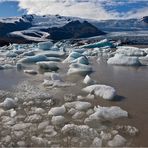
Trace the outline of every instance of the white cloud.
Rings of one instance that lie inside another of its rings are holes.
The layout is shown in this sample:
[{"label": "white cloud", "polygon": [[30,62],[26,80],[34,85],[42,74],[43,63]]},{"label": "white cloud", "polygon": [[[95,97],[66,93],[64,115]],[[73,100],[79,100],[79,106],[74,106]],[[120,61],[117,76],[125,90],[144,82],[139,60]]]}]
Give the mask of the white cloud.
[{"label": "white cloud", "polygon": [[141,17],[145,15],[148,15],[148,11],[147,8],[137,9],[139,10],[133,10],[133,9],[124,13],[122,13],[116,10],[116,11],[107,10],[106,7],[109,6],[113,6],[122,5],[122,6],[134,3],[139,3],[139,4],[148,2],[146,1],[148,0],[0,0],[0,2],[7,1],[17,1],[19,2],[19,6],[22,10],[23,9],[27,10],[27,13],[30,14],[44,15],[49,14],[58,14],[68,16],[74,16],[88,18],[106,20],[104,19],[108,19],[123,18],[121,19],[136,17]]},{"label": "white cloud", "polygon": [[104,19],[115,18],[119,15],[118,14],[117,12],[107,11],[101,4],[102,0],[98,1],[100,0],[20,0],[19,5],[22,9],[26,9],[29,14],[33,14],[32,13],[40,15],[51,14],[57,14],[69,16],[75,16],[88,18],[99,19]]}]

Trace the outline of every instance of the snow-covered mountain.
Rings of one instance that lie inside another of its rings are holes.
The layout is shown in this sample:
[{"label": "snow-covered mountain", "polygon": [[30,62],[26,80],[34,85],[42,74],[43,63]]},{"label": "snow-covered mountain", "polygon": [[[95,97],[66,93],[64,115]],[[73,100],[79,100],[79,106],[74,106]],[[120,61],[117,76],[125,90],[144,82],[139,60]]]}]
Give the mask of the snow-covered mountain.
[{"label": "snow-covered mountain", "polygon": [[[55,33],[55,29],[57,34],[60,32],[60,36],[63,32],[68,31],[69,34],[72,29],[75,30],[73,25],[71,23],[72,27],[68,25],[71,22],[75,22],[79,23],[74,25],[76,26],[79,25],[84,27],[84,21],[85,21],[89,22],[89,28],[88,30],[88,25],[81,33],[86,34],[93,32],[90,36],[101,35],[105,34],[102,32],[106,32],[108,33],[112,32],[133,31],[143,31],[148,30],[148,17],[143,17],[142,19],[138,19],[118,20],[111,20],[99,21],[95,20],[85,19],[74,17],[68,17],[56,15],[47,15],[43,16],[31,15],[23,15],[22,17],[2,18],[0,20],[0,42],[6,44],[4,43],[11,42],[23,43],[26,42],[35,42],[44,41],[50,38],[50,34],[51,30]],[[98,34],[95,34],[96,28],[98,28]],[[75,35],[73,34],[68,36],[70,37],[69,38],[73,37]],[[77,37],[81,37],[82,36],[81,35],[77,35]],[[63,26],[68,26],[69,28],[68,30],[66,27]],[[90,32],[84,33],[86,30]],[[77,27],[77,31],[79,32],[78,29]],[[82,37],[86,37],[84,35]],[[62,36],[61,38],[58,39],[62,39]],[[89,29],[91,28],[92,30]]]}]

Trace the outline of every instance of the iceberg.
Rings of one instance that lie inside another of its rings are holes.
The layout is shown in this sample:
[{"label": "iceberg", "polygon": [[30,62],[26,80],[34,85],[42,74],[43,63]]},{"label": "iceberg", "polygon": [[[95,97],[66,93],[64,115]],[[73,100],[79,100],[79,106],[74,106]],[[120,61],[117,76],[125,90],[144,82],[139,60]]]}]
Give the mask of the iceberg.
[{"label": "iceberg", "polygon": [[72,74],[77,74],[86,75],[92,72],[93,71],[91,66],[82,64],[74,63],[75,64],[71,64],[67,74],[69,75]]},{"label": "iceberg", "polygon": [[139,62],[140,60],[141,65],[148,66],[148,55],[144,57],[139,57]]},{"label": "iceberg", "polygon": [[72,61],[72,63],[77,63],[82,64],[89,65],[89,62],[87,57],[86,56],[82,56]]},{"label": "iceberg", "polygon": [[104,85],[100,85],[96,84],[95,85],[91,85],[86,87],[81,90],[84,91],[88,93],[93,93],[97,96],[99,96],[107,100],[112,100],[116,95],[116,91],[113,87]]},{"label": "iceberg", "polygon": [[73,52],[71,53],[70,53],[68,57],[62,62],[65,63],[70,63],[74,60],[82,56],[83,55],[77,52]]},{"label": "iceberg", "polygon": [[110,43],[107,39],[103,39],[105,40],[102,40],[99,42],[91,44],[89,44],[81,46],[81,48],[93,48],[100,47],[98,48],[103,47],[112,47],[110,48],[114,47],[114,45],[111,41]]},{"label": "iceberg", "polygon": [[117,47],[118,49],[116,51],[116,53],[125,55],[126,56],[145,56],[146,54],[147,53],[142,50],[136,47],[126,46],[121,46]]},{"label": "iceberg", "polygon": [[36,56],[31,56],[23,58],[18,61],[18,63],[34,63],[42,61],[49,61],[49,60],[46,56],[42,55],[34,55]]},{"label": "iceberg", "polygon": [[120,118],[124,118],[128,117],[128,112],[124,110],[117,106],[108,107],[104,107],[98,106],[99,107],[94,107],[94,111],[95,111],[93,114],[89,115],[89,117],[85,119],[84,123],[87,124],[91,123],[95,121],[99,121],[100,122],[104,121],[108,121]]},{"label": "iceberg", "polygon": [[133,57],[120,54],[115,54],[115,56],[108,59],[107,63],[110,64],[117,65],[132,66],[139,66],[140,64],[138,57]]},{"label": "iceberg", "polygon": [[54,44],[50,41],[46,41],[48,42],[42,42],[38,43],[38,45],[39,49],[46,50],[50,50],[50,49],[53,45]]}]

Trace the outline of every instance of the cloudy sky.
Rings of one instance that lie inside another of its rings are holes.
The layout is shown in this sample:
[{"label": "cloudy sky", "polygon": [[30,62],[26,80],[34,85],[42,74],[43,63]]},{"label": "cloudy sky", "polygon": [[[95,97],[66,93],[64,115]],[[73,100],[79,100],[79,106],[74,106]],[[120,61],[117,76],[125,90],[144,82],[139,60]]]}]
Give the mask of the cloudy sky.
[{"label": "cloudy sky", "polygon": [[0,17],[13,16],[19,16],[23,14],[36,14],[40,15],[53,14],[58,14],[68,16],[75,16],[87,18],[98,19],[102,20],[120,18],[124,19],[129,18],[139,18],[148,15],[148,0],[0,0]]}]

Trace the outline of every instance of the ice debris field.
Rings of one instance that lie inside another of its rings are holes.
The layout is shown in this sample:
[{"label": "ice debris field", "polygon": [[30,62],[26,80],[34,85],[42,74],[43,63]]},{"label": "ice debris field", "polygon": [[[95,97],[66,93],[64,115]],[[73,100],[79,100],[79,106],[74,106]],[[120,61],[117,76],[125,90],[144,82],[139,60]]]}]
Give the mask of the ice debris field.
[{"label": "ice debris field", "polygon": [[[0,131],[0,145],[5,147],[17,146],[21,147],[30,146],[42,146],[59,147],[70,146],[85,147],[83,146],[96,147],[107,146],[112,147],[131,146],[131,139],[138,134],[139,130],[132,125],[118,125],[113,126],[112,123],[115,120],[121,120],[129,117],[129,112],[117,106],[102,106],[94,104],[94,101],[98,101],[103,98],[106,101],[111,101],[119,95],[114,86],[109,86],[98,82],[91,77],[91,73],[94,72],[92,59],[96,59],[99,64],[102,59],[108,64],[124,66],[148,66],[148,48],[140,48],[129,46],[122,46],[118,43],[106,39],[93,43],[84,42],[82,46],[76,43],[73,44],[69,41],[61,41],[54,43],[50,41],[33,44],[14,44],[7,46],[0,47],[0,70],[5,71],[12,69],[25,73],[29,77],[31,77],[32,81],[26,81],[19,83],[13,91],[0,90]],[[80,83],[82,84],[79,90],[81,93],[77,96],[74,91],[71,91],[77,87],[77,82],[67,78],[73,77],[73,75],[77,76],[77,75],[81,76],[82,80]],[[42,83],[31,83],[34,79]],[[65,89],[68,89],[72,92],[65,91]],[[124,137],[125,133],[129,138]],[[59,99],[55,99],[58,95]]]}]

